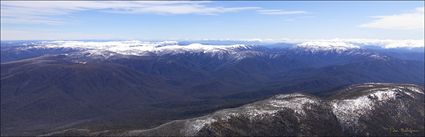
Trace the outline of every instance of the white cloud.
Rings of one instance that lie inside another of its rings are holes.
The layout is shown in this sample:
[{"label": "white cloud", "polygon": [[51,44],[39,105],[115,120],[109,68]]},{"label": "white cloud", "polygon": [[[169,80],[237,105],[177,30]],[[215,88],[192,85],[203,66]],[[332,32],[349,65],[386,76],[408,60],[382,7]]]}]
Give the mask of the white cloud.
[{"label": "white cloud", "polygon": [[258,10],[256,11],[260,14],[273,15],[287,15],[300,14],[304,14],[308,12],[304,11],[293,11],[281,10],[269,9],[271,10],[267,9],[262,9],[264,10]]},{"label": "white cloud", "polygon": [[208,1],[23,1],[1,1],[1,23],[23,24],[47,24],[52,25],[67,22],[59,17],[69,17],[68,15],[78,12],[94,10],[104,12],[112,13],[135,14],[158,14],[162,15],[177,14],[217,15],[218,14],[246,11],[253,11],[259,14],[278,15],[303,14],[306,11],[289,11],[278,9],[274,9],[272,10],[259,7],[248,7],[244,6],[232,7],[215,6],[210,5]]},{"label": "white cloud", "polygon": [[97,40],[106,39],[121,39],[118,37],[113,35],[105,34],[87,34],[72,32],[63,32],[47,30],[9,30],[1,29],[1,40],[73,40],[82,40],[99,39]]},{"label": "white cloud", "polygon": [[48,1],[1,1],[1,23],[16,23],[57,24],[65,22],[57,17],[62,16],[81,11],[95,10],[99,11],[108,12],[132,14],[142,14],[146,13],[157,14],[187,14],[210,15],[232,12],[237,12],[247,10],[256,10],[262,8],[256,7],[229,7],[211,6],[207,6],[205,1],[189,2],[191,1],[119,1],[121,2],[113,1]]},{"label": "white cloud", "polygon": [[424,7],[419,7],[421,8],[417,8],[413,11],[406,13],[392,15],[382,16],[378,16],[372,17],[376,19],[372,21],[371,22],[360,25],[359,27],[369,28],[384,29],[392,29],[405,30],[420,29],[424,29]]}]

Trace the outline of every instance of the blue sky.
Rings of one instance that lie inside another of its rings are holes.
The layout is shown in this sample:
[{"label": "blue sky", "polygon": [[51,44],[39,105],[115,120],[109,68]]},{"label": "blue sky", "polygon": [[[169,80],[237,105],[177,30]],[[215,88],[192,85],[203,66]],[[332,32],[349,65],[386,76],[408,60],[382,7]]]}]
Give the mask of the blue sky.
[{"label": "blue sky", "polygon": [[291,1],[245,2],[218,1],[214,2],[200,1],[191,2],[181,1],[170,2],[164,1],[157,2],[141,1],[108,2],[104,1],[92,2],[87,1],[55,2],[41,2],[33,1],[19,2],[1,1],[1,40],[35,40],[39,39],[52,40],[99,39],[127,39],[150,40],[207,39],[322,39],[343,38],[382,39],[424,39],[424,1],[408,2],[368,2],[364,1],[352,2],[315,2],[309,1],[295,2]]}]

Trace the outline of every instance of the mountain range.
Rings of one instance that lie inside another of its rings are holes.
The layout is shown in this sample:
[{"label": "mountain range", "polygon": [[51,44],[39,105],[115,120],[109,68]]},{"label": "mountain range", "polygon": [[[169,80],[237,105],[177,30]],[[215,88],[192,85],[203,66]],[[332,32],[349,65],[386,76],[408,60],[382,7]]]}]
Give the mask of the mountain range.
[{"label": "mountain range", "polygon": [[[176,119],[186,119],[207,115],[220,109],[238,107],[255,101],[277,99],[276,94],[300,93],[301,94],[288,94],[295,97],[278,99],[279,100],[289,100],[300,98],[310,98],[321,103],[314,105],[321,111],[311,115],[323,118],[334,118],[329,124],[341,129],[329,135],[375,135],[371,129],[360,133],[344,130],[344,124],[338,123],[334,116],[336,112],[330,112],[329,99],[320,99],[339,95],[339,89],[355,84],[368,83],[406,83],[424,86],[424,61],[423,42],[413,41],[364,41],[346,40],[287,42],[235,41],[219,41],[210,40],[206,41],[1,41],[1,135],[39,135],[52,133],[66,129],[82,129],[92,132],[109,130],[118,131],[126,131],[153,128]],[[246,127],[239,132],[229,131],[222,131],[220,127],[239,123],[217,123],[212,126],[189,135],[244,135],[251,127]],[[255,134],[269,133],[273,135],[321,135],[322,133],[299,132],[294,130],[285,132],[259,131]],[[423,108],[411,113],[416,120],[423,117]],[[271,117],[268,122],[293,120]],[[300,124],[280,125],[275,126],[291,126],[300,130]],[[297,115],[284,110],[281,115]],[[316,128],[321,125],[308,125],[308,128]],[[405,128],[395,124],[393,128]],[[245,123],[246,119],[234,122]],[[152,134],[145,131],[139,134]],[[419,130],[423,133],[423,126]]]}]

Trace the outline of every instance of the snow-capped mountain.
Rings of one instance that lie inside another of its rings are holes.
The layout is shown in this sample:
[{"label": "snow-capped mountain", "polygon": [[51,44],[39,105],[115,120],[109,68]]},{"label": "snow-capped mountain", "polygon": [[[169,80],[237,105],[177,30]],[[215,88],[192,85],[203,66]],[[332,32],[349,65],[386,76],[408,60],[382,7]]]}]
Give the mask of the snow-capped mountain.
[{"label": "snow-capped mountain", "polygon": [[99,132],[92,132],[86,129],[69,129],[62,131],[54,132],[46,135],[106,135],[131,136],[167,136],[171,135],[184,136],[243,136],[247,135],[262,136],[398,136],[402,135],[415,136],[421,136],[424,132],[424,88],[414,85],[377,83],[368,83],[351,86],[341,90],[336,95],[326,98],[317,97],[310,95],[297,93],[289,94],[280,94],[267,99],[244,105],[240,107],[221,110],[205,116],[190,119],[173,121],[151,129],[126,131],[121,133],[115,133],[107,131]]},{"label": "snow-capped mountain", "polygon": [[326,50],[333,49],[344,49],[363,48],[367,48],[367,46],[371,46],[374,47],[387,49],[400,48],[410,48],[408,49],[417,48],[423,48],[424,46],[424,41],[422,40],[387,40],[367,39],[333,39],[329,40],[309,40],[301,42],[298,45],[302,47],[306,47],[320,49]]},{"label": "snow-capped mountain", "polygon": [[325,51],[331,51],[341,53],[351,50],[376,48],[385,49],[394,49],[401,48],[408,49],[423,48],[424,46],[423,40],[353,40],[335,39],[333,40],[316,40],[282,41],[275,41],[275,43],[270,42],[250,44],[245,41],[239,41],[227,42],[227,44],[217,44],[220,42],[212,41],[196,41],[197,43],[170,41],[139,41],[135,40],[131,41],[41,41],[22,44],[22,47],[18,47],[19,50],[26,50],[43,49],[50,50],[55,49],[72,50],[79,51],[74,53],[74,54],[90,56],[101,56],[107,58],[114,55],[135,56],[150,56],[155,55],[157,56],[174,54],[197,53],[210,54],[208,55],[219,56],[228,55],[235,58],[243,58],[243,52],[262,52],[254,47],[266,48],[270,45],[274,45],[273,48],[287,49],[288,48],[292,49],[297,48],[312,52]]},{"label": "snow-capped mountain", "polygon": [[103,56],[107,58],[112,55],[140,56],[163,55],[168,55],[188,53],[202,53],[209,54],[213,55],[226,53],[229,54],[237,54],[236,52],[240,50],[247,49],[251,46],[241,44],[227,45],[206,45],[198,43],[193,43],[186,45],[179,45],[177,41],[166,41],[154,42],[132,41],[118,41],[96,42],[74,41],[53,41],[49,42],[44,42],[36,43],[32,46],[21,47],[22,50],[35,49],[69,49],[78,50],[80,54],[91,56]]}]

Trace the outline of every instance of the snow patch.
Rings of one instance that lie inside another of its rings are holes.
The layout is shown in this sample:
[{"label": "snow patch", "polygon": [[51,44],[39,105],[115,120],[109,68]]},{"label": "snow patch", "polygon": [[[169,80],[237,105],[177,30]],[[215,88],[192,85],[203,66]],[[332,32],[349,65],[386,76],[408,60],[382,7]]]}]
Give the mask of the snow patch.
[{"label": "snow patch", "polygon": [[290,98],[295,97],[305,97],[305,95],[298,93],[295,93],[291,94],[286,94],[274,96],[278,99]]},{"label": "snow patch", "polygon": [[186,135],[194,136],[197,132],[198,132],[206,125],[208,125],[212,123],[217,121],[217,120],[210,117],[205,117],[201,119],[197,119],[189,123],[186,124],[190,127],[186,128],[189,129],[184,131],[186,131]]},{"label": "snow patch", "polygon": [[270,103],[271,106],[279,108],[279,107],[283,108],[287,108],[291,109],[295,111],[295,113],[304,115],[305,114],[304,109],[303,109],[306,104],[313,104],[317,103],[317,101],[312,99],[306,98],[292,98],[294,99],[286,100],[271,100]]},{"label": "snow patch", "polygon": [[424,94],[424,91],[418,88],[414,87],[408,87],[409,90],[420,94]]},{"label": "snow patch", "polygon": [[351,128],[355,128],[352,126],[356,126],[360,117],[371,110],[372,110],[372,103],[373,103],[369,98],[365,97],[360,97],[360,98],[348,100],[336,101],[332,103],[333,110],[332,108],[332,110],[335,115],[340,123],[348,129]]}]

